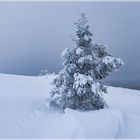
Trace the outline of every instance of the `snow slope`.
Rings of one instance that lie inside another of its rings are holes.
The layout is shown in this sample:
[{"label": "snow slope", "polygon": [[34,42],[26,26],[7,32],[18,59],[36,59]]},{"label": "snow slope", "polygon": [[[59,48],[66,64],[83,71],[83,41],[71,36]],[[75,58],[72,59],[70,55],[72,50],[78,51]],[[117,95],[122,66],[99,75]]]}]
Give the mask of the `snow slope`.
[{"label": "snow slope", "polygon": [[97,111],[82,112],[69,109],[65,109],[65,113],[58,112],[51,110],[47,109],[46,104],[46,98],[50,90],[53,77],[52,76],[42,77],[20,76],[12,75],[0,74],[0,138],[140,138],[140,132],[139,134],[140,126],[140,108],[139,110],[140,102],[140,91],[133,90],[120,88],[110,87],[108,88],[109,94],[105,94],[105,99],[109,106],[109,109],[105,109]]}]

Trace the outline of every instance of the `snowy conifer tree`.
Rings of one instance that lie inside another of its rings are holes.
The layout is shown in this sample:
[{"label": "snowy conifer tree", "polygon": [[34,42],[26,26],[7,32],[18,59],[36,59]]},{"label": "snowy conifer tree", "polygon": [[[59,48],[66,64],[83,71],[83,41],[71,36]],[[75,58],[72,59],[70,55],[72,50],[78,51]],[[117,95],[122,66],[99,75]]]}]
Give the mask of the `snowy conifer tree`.
[{"label": "snowy conifer tree", "polygon": [[106,51],[104,46],[92,43],[92,38],[91,38],[93,34],[89,31],[89,27],[86,22],[88,22],[84,13],[82,13],[80,19],[75,23],[76,27],[76,31],[77,39],[75,39],[76,44],[74,48],[71,49],[67,48],[62,52],[62,56],[64,68],[59,73],[57,77],[54,81],[54,87],[51,92],[50,95],[49,102],[49,106],[53,107],[57,107],[63,110],[66,108],[78,109],[83,110],[96,110],[101,109],[107,107],[107,106],[103,98],[102,93],[106,93],[107,91],[106,87],[102,84],[102,79],[106,78],[109,74],[111,72],[114,70],[118,70],[118,69],[123,63],[121,59],[119,58],[115,58]]}]

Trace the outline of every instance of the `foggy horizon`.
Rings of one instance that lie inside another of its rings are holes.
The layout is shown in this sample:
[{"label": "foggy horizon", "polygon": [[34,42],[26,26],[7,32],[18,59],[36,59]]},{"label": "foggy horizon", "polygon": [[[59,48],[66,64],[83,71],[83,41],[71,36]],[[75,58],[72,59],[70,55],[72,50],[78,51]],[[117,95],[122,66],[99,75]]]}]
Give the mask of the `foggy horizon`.
[{"label": "foggy horizon", "polygon": [[87,17],[91,32],[93,33],[93,43],[102,44],[106,46],[107,51],[113,55],[113,56],[121,58],[124,62],[124,66],[120,68],[120,70],[111,74],[111,76],[106,80],[115,85],[123,85],[127,87],[135,87],[135,89],[140,89],[140,84],[139,86],[140,78],[139,74],[140,70],[140,54],[139,56],[140,48],[140,38],[139,40],[140,32],[140,2],[72,2],[6,2],[0,2],[0,39],[1,37],[0,46],[0,73],[20,75],[27,75],[34,76],[39,74],[41,70],[46,69],[51,73],[53,72],[57,73],[63,68],[61,59],[60,55],[64,48],[70,48],[74,47],[74,43],[71,38],[71,36],[75,37],[75,28],[73,24],[79,17],[80,13],[85,12]]}]

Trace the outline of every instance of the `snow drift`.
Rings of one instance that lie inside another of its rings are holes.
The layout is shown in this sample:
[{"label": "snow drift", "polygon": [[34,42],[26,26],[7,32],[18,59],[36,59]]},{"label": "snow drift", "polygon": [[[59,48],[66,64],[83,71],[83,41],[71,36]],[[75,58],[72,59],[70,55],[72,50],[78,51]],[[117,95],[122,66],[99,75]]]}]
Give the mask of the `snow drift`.
[{"label": "snow drift", "polygon": [[64,113],[56,111],[50,110],[46,107],[46,98],[50,90],[53,76],[34,77],[24,76],[20,76],[0,74],[0,138],[140,138],[140,132],[139,134],[140,126],[140,108],[139,110],[140,102],[140,91],[133,90],[120,88],[110,87],[108,89],[109,93],[104,96],[105,100],[109,106],[109,109],[104,109],[97,111],[92,111],[82,112],[69,109],[66,109]]}]

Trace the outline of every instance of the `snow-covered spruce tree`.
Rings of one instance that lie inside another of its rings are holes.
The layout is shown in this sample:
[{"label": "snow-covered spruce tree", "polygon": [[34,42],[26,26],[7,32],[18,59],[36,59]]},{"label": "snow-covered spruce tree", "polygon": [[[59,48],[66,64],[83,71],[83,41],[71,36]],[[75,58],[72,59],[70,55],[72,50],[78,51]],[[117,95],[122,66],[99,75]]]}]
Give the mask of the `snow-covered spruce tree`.
[{"label": "snow-covered spruce tree", "polygon": [[45,70],[41,70],[39,74],[39,76],[45,76],[50,74],[47,69],[43,69]]},{"label": "snow-covered spruce tree", "polygon": [[106,87],[101,83],[102,79],[106,78],[109,74],[111,72],[114,70],[118,70],[118,69],[123,63],[121,59],[119,58],[115,58],[106,51],[104,46],[103,45],[93,44],[92,42],[92,38],[91,38],[93,34],[89,31],[89,27],[86,22],[88,22],[84,13],[82,13],[80,19],[75,23],[76,27],[76,31],[77,39],[75,39],[76,44],[74,48],[70,49],[66,48],[62,53],[62,56],[64,68],[59,73],[57,77],[54,81],[54,88],[51,90],[50,97],[48,101],[50,107],[56,107],[63,110],[66,108],[85,110],[96,110],[101,109],[107,107],[107,106],[103,98],[102,93],[106,93],[107,91]]}]

